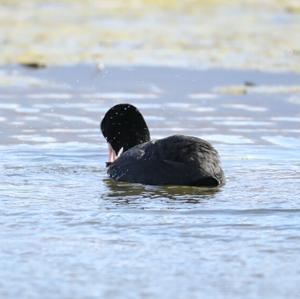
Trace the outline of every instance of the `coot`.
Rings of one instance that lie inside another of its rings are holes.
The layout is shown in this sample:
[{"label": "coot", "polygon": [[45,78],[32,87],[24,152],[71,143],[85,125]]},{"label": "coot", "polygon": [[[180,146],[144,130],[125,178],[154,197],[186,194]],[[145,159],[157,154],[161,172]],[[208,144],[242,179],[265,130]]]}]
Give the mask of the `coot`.
[{"label": "coot", "polygon": [[146,123],[142,115],[137,108],[130,104],[119,104],[109,109],[105,115],[101,123],[101,130],[109,145],[109,160],[107,163],[107,171],[109,176],[115,180],[136,183],[151,185],[182,185],[191,186],[214,187],[224,184],[225,180],[223,171],[220,165],[218,153],[210,143],[202,139],[195,137],[180,135],[175,135],[158,140],[150,140],[150,134]]}]

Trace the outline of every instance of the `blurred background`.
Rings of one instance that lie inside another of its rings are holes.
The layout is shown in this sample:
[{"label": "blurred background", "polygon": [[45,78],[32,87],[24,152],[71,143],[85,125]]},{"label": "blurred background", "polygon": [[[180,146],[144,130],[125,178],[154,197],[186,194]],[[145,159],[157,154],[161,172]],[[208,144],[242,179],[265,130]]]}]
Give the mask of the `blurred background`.
[{"label": "blurred background", "polygon": [[92,62],[108,64],[129,64],[187,66],[203,68],[216,67],[295,71],[300,71],[300,0],[187,0],[183,1],[169,0],[115,0],[111,1],[77,0],[46,1],[42,0],[0,0],[0,64],[36,62],[46,64],[66,64],[82,62]]}]

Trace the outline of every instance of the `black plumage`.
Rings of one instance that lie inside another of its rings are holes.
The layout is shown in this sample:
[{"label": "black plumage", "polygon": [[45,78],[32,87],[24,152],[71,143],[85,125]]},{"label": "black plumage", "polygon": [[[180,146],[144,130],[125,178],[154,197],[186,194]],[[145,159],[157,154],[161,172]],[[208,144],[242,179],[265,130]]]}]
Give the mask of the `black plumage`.
[{"label": "black plumage", "polygon": [[112,147],[116,154],[123,148],[123,152],[138,144],[150,141],[150,134],[146,123],[142,115],[137,108],[132,105],[128,104],[119,104],[111,108],[105,115],[101,123],[100,127],[103,134],[107,141]]},{"label": "black plumage", "polygon": [[[138,142],[132,147],[125,150],[120,157],[108,165],[108,173],[110,177],[118,181],[122,181],[152,185],[179,185],[196,186],[215,187],[224,184],[225,180],[223,171],[220,165],[218,153],[211,144],[202,139],[195,137],[180,135],[176,135],[154,141]],[[140,117],[140,112],[134,107],[138,113],[136,119],[134,119],[134,114],[129,114],[126,123],[130,123],[132,117],[136,126]],[[122,128],[122,138],[124,144],[128,144],[126,132],[126,125],[124,124]],[[136,127],[137,134],[139,137],[146,128],[141,120],[141,127]],[[107,140],[115,140],[110,136],[104,134],[113,130],[108,130],[104,132],[102,131]],[[144,139],[150,139],[149,129]],[[112,143],[110,143],[115,151],[119,151],[119,147],[115,149]],[[117,108],[119,109],[123,107],[121,103]],[[105,126],[109,127],[109,120]],[[123,116],[123,119],[127,117]]]}]

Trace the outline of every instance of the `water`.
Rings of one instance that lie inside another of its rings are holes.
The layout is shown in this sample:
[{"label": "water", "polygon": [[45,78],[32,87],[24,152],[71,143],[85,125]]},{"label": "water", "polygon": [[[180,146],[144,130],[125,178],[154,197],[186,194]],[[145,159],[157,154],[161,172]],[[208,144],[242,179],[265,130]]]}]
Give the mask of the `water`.
[{"label": "water", "polygon": [[[38,70],[31,70],[14,66],[2,67],[0,73],[5,84],[0,84],[0,245],[0,298],[192,298],[297,298],[299,293],[300,208],[300,153],[299,124],[300,114],[299,75],[292,73],[267,73],[248,71],[211,70],[205,71],[175,68],[139,67],[110,67],[101,72],[89,64],[70,67],[55,67]],[[104,165],[107,158],[107,147],[99,131],[99,121],[109,107],[123,101],[137,105],[143,113],[154,138],[180,133],[204,137],[211,141],[220,153],[227,183],[222,189],[214,190],[185,187],[155,187],[113,182],[107,178]]]}]

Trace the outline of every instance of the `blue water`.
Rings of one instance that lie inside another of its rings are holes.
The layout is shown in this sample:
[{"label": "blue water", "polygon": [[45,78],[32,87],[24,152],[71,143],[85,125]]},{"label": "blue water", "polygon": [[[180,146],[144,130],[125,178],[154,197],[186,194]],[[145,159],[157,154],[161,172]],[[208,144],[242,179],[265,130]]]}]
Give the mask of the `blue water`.
[{"label": "blue water", "polygon": [[[7,67],[2,70],[8,76],[23,77],[22,86],[0,87],[0,281],[0,298],[219,298],[298,298],[300,275],[300,184],[299,94],[291,89],[299,83],[299,76],[294,74],[215,70],[205,71],[159,68],[110,68],[98,74],[91,65],[35,70]],[[171,186],[167,187],[145,186],[114,182],[108,179],[104,166],[107,159],[107,147],[99,131],[99,122],[104,112],[112,105],[124,101],[140,106],[154,138],[180,133],[208,138],[219,151],[228,184],[218,190]],[[221,86],[241,85],[246,81],[253,81],[257,86],[273,86],[272,94],[266,89],[262,92],[254,86],[241,94],[217,92]],[[276,89],[280,84],[292,90]],[[33,78],[37,78],[41,81],[36,85]]]}]

